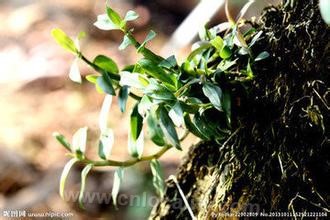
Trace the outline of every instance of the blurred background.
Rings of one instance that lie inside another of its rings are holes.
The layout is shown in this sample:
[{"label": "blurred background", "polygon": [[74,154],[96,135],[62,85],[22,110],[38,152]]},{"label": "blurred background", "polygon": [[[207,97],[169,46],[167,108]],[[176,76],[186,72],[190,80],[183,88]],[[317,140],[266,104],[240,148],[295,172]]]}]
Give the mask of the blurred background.
[{"label": "blurred background", "polygon": [[[62,133],[70,140],[73,133],[79,128],[85,126],[89,126],[88,153],[92,158],[97,156],[98,116],[104,95],[97,93],[92,85],[85,81],[81,84],[76,84],[68,79],[70,65],[74,58],[72,54],[67,53],[55,43],[50,34],[52,28],[59,27],[74,38],[80,31],[85,31],[87,36],[81,43],[81,48],[84,54],[91,59],[100,54],[106,55],[117,61],[120,67],[133,63],[139,58],[133,48],[118,52],[118,47],[122,38],[121,33],[100,31],[93,25],[97,15],[104,13],[105,2],[88,0],[0,0],[0,210],[24,210],[32,212],[60,212],[73,213],[69,218],[76,219],[103,218],[108,219],[146,219],[156,199],[152,186],[149,164],[143,163],[125,171],[124,183],[121,189],[122,200],[117,211],[110,201],[99,201],[95,199],[85,204],[86,210],[80,210],[74,198],[69,198],[64,202],[58,195],[59,178],[63,167],[68,159],[65,155],[65,150],[51,137],[54,130]],[[111,0],[111,6],[123,15],[130,9],[135,10],[141,17],[132,23],[137,39],[143,40],[150,29],[157,31],[157,36],[148,46],[158,54],[167,45],[172,34],[200,1],[196,0],[179,0],[175,1],[159,0]],[[115,131],[115,143],[112,155],[112,159],[121,160],[128,159],[127,146],[128,115],[120,113],[115,99],[110,114],[110,125]],[[95,170],[89,174],[86,191],[111,196],[113,168],[103,168]],[[166,176],[174,173],[189,146],[199,140],[190,136],[184,143],[184,152],[172,150],[160,159]],[[66,192],[78,192],[80,187],[80,175],[81,167],[76,166],[69,175]],[[274,1],[258,0],[248,12],[247,17],[260,14],[262,8]],[[179,60],[190,51],[189,41],[186,46],[179,48],[174,47],[171,53],[176,55]],[[217,12],[209,24],[211,26],[225,21],[224,11],[222,6]],[[240,0],[232,0],[230,4],[235,15],[246,1]],[[83,75],[95,72],[80,62],[80,69]],[[147,142],[145,154],[153,153],[158,149]],[[147,202],[137,201],[144,198],[149,198]]]}]

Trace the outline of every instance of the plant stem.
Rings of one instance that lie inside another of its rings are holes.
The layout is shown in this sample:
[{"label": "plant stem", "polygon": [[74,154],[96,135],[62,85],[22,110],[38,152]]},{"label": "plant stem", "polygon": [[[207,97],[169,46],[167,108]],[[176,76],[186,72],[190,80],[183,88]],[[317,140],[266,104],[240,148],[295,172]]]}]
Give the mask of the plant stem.
[{"label": "plant stem", "polygon": [[86,164],[91,164],[94,166],[110,166],[123,167],[127,167],[135,165],[137,163],[144,161],[150,161],[153,159],[157,159],[159,158],[166,152],[173,147],[171,146],[166,146],[161,149],[161,150],[154,154],[148,156],[144,156],[144,157],[132,159],[124,161],[107,160],[101,161],[97,161],[91,160],[86,158],[82,160],[79,161]]},{"label": "plant stem", "polygon": [[[96,65],[85,57],[80,51],[78,54],[78,55],[82,60],[90,66],[96,71],[102,74],[104,74],[104,70],[103,70]],[[120,79],[120,75],[107,72],[108,75],[109,73],[110,78],[117,81],[117,83]],[[141,97],[131,92],[130,91],[129,96],[132,98],[138,101],[141,100]]]},{"label": "plant stem", "polygon": [[140,101],[142,98],[139,96],[131,92],[129,92],[129,96],[134,99],[138,101]]},{"label": "plant stem", "polygon": [[[105,71],[86,58],[84,55],[79,52],[79,57],[85,62],[89,65],[96,71],[102,74],[104,74]],[[120,80],[120,75],[108,72],[107,73],[111,78],[112,79],[118,81]]]},{"label": "plant stem", "polygon": [[125,34],[131,42],[132,44],[137,50],[140,53],[146,58],[156,63],[159,63],[163,61],[165,59],[160,56],[157,55],[150,50],[144,47],[141,47],[141,45],[135,38],[130,31],[124,31]]},{"label": "plant stem", "polygon": [[[108,160],[96,161],[86,158],[79,160],[82,163],[88,164],[92,164],[94,166],[108,166],[123,167],[127,167],[135,165],[137,163],[145,161],[150,161],[154,159],[158,159],[170,149],[173,147],[171,145],[167,145],[167,146],[162,147],[162,149],[156,153],[151,155],[142,157],[140,158],[136,158],[124,161]],[[182,141],[188,136],[190,132],[187,129],[180,139],[180,141]]]}]

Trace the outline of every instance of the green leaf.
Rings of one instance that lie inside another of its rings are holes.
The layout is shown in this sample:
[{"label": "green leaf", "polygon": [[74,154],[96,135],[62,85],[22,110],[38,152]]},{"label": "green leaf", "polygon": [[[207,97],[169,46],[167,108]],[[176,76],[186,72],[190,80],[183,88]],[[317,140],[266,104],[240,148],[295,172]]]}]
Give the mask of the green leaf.
[{"label": "green leaf", "polygon": [[124,28],[122,27],[126,24],[122,23],[124,22],[121,18],[119,14],[111,8],[109,7],[107,7],[106,11],[109,18],[114,25],[119,29]]},{"label": "green leaf", "polygon": [[244,35],[245,38],[249,37],[257,31],[256,29],[252,27],[253,28],[250,28],[246,31],[245,31],[243,35]]},{"label": "green leaf", "polygon": [[200,45],[197,43],[194,44],[199,46],[195,46],[198,47],[192,51],[189,55],[186,60],[188,61],[192,61],[197,55],[201,55],[208,49],[212,47],[212,44],[208,42],[202,42]]},{"label": "green leaf", "polygon": [[199,37],[202,41],[209,41],[215,38],[216,37],[216,33],[214,29],[208,29],[205,25],[204,28],[201,28],[198,33]]},{"label": "green leaf", "polygon": [[81,173],[81,184],[79,196],[78,200],[79,202],[79,207],[82,209],[84,209],[83,200],[84,193],[86,185],[86,179],[89,172],[93,167],[93,165],[91,164],[87,164],[89,165],[85,166]]},{"label": "green leaf", "polygon": [[263,31],[259,31],[252,39],[250,43],[249,42],[249,47],[252,47],[258,40],[263,33]]},{"label": "green leaf", "polygon": [[104,94],[104,92],[102,88],[97,84],[95,84],[95,88],[98,93],[103,94]]},{"label": "green leaf", "polygon": [[149,96],[145,95],[144,95],[140,101],[138,105],[138,111],[140,115],[144,117],[147,113],[148,112],[152,109],[151,108],[154,104]]},{"label": "green leaf", "polygon": [[122,86],[119,91],[118,97],[118,101],[121,112],[125,112],[126,108],[126,106],[129,94],[129,90],[128,86]]},{"label": "green leaf", "polygon": [[232,53],[231,48],[226,45],[224,45],[220,52],[220,57],[223,59],[229,59],[227,58],[231,57]]},{"label": "green leaf", "polygon": [[144,137],[142,127],[143,129],[143,118],[139,113],[138,109],[138,105],[137,103],[134,107],[130,117],[130,129],[128,141],[128,148],[129,152],[132,157],[139,158],[142,156],[144,145]]},{"label": "green leaf", "polygon": [[117,207],[117,197],[120,189],[120,185],[121,185],[123,180],[124,172],[123,168],[120,167],[115,171],[114,176],[112,191],[112,198],[114,206]]},{"label": "green leaf", "polygon": [[208,30],[206,26],[205,26],[199,30],[198,33],[199,38],[201,41],[205,41],[209,40],[207,32]]},{"label": "green leaf", "polygon": [[203,136],[205,140],[210,140],[213,134],[209,131],[208,127],[205,127],[205,125],[206,125],[202,119],[201,115],[198,112],[194,114],[193,120],[192,122],[193,124],[196,128]]},{"label": "green leaf", "polygon": [[69,77],[73,82],[80,83],[82,82],[82,80],[78,64],[79,58],[75,58],[70,68]]},{"label": "green leaf", "polygon": [[99,145],[99,149],[98,151],[99,157],[105,160],[110,156],[114,142],[114,134],[112,129],[105,129],[107,130],[103,130],[100,136]]},{"label": "green leaf", "polygon": [[71,147],[69,143],[66,139],[65,136],[57,132],[54,132],[53,135],[53,137],[55,137],[57,141],[69,151],[71,152]]},{"label": "green leaf", "polygon": [[86,148],[87,136],[87,132],[88,128],[87,127],[83,127],[83,128],[78,129],[74,134],[72,138],[72,148],[76,153],[78,156],[82,154],[82,157],[84,157],[84,155]]},{"label": "green leaf", "polygon": [[164,58],[155,54],[147,48],[145,47],[140,47],[138,52],[143,55],[143,57],[157,64],[158,64],[164,60]]},{"label": "green leaf", "polygon": [[143,74],[144,72],[143,68],[137,63],[136,65],[135,63],[133,70],[129,72],[133,72]]},{"label": "green leaf", "polygon": [[194,69],[194,67],[187,59],[181,66],[181,70],[184,72],[190,74],[188,75],[196,76],[198,75]]},{"label": "green leaf", "polygon": [[91,74],[89,75],[88,75],[85,77],[87,81],[92,82],[90,83],[96,84],[97,82],[97,78],[101,75],[97,74]]},{"label": "green leaf", "polygon": [[141,131],[137,139],[138,140],[134,140],[132,136],[131,132],[129,132],[128,143],[128,150],[130,155],[135,158],[141,158],[143,153],[144,147],[144,135],[143,131]]},{"label": "green leaf", "polygon": [[130,117],[130,122],[131,134],[134,141],[136,141],[138,138],[141,132],[143,125],[143,117],[139,114],[138,109],[138,105],[137,103],[134,107]]},{"label": "green leaf", "polygon": [[127,86],[132,87],[138,89],[144,89],[149,83],[148,79],[146,77],[141,74],[137,73],[133,73],[126,71],[124,71],[120,73],[120,77],[121,76],[119,84],[122,86]]},{"label": "green leaf", "polygon": [[169,75],[161,68],[155,63],[147,59],[141,59],[138,63],[146,72],[148,75],[165,83],[172,84],[173,86],[173,82]]},{"label": "green leaf", "polygon": [[231,61],[229,60],[222,60],[217,67],[218,68],[222,71],[226,71],[227,70],[231,67],[235,65],[238,59],[236,59]]},{"label": "green leaf", "polygon": [[250,53],[250,48],[241,47],[238,51],[238,54],[241,55],[246,55]]},{"label": "green leaf", "polygon": [[320,5],[319,3],[320,10],[322,17],[327,24],[330,25],[330,1],[328,0],[320,0]]},{"label": "green leaf", "polygon": [[221,98],[222,100],[222,92],[221,88],[215,85],[210,83],[205,83],[207,84],[204,84],[202,89],[204,94],[210,101],[213,105],[214,107],[220,111],[222,111]]},{"label": "green leaf", "polygon": [[270,56],[268,52],[264,51],[260,53],[254,60],[256,62],[263,60],[269,57]]},{"label": "green leaf", "polygon": [[158,122],[158,119],[153,111],[148,115],[147,119],[148,129],[148,134],[150,138],[155,144],[159,146],[163,146],[165,145],[164,136],[163,132]]},{"label": "green leaf", "polygon": [[106,30],[104,31],[112,30],[116,30],[120,28],[112,22],[109,18],[107,14],[102,14],[97,16],[97,20],[93,25],[100,29],[101,30]]},{"label": "green leaf", "polygon": [[136,20],[139,16],[135,11],[129,10],[126,14],[124,20],[127,21],[131,21]]},{"label": "green leaf", "polygon": [[61,30],[61,29],[56,28],[52,30],[51,33],[56,42],[62,47],[67,50],[76,55],[79,52],[75,45],[74,41]]},{"label": "green leaf", "polygon": [[177,133],[175,129],[175,126],[173,122],[170,117],[169,118],[168,112],[163,106],[159,106],[158,111],[159,117],[158,115],[160,122],[160,126],[163,132],[166,139],[171,145],[180,150],[182,150],[181,148],[179,139]]},{"label": "green leaf", "polygon": [[214,48],[215,47],[217,50],[221,50],[224,44],[223,40],[220,36],[216,36],[215,38],[210,41],[210,42]]},{"label": "green leaf", "polygon": [[138,52],[143,48],[144,48],[146,44],[154,38],[156,37],[156,33],[152,30],[150,30],[145,39],[138,49],[137,48]]},{"label": "green leaf", "polygon": [[206,140],[204,139],[208,139],[208,137],[203,134],[196,125],[192,122],[190,117],[189,114],[185,114],[184,119],[186,127],[191,133],[200,138]]},{"label": "green leaf", "polygon": [[98,74],[90,74],[92,75],[88,75],[85,77],[87,81],[91,82],[91,83],[95,84],[95,87],[97,91],[98,92],[102,94],[104,93],[104,92],[101,87],[97,84],[97,80],[99,77],[103,77]]},{"label": "green leaf", "polygon": [[219,134],[218,130],[219,124],[214,122],[215,120],[216,122],[216,118],[212,118],[212,119],[205,117],[205,115],[203,114],[197,113],[194,115],[193,122],[193,123],[202,134],[207,138],[204,139],[208,140],[212,140],[216,139]]},{"label": "green leaf", "polygon": [[164,196],[165,188],[165,184],[164,182],[162,170],[160,164],[158,160],[154,159],[152,161],[151,159],[150,165],[153,176],[153,185],[155,188],[157,192],[161,198]]},{"label": "green leaf", "polygon": [[109,111],[111,107],[112,103],[112,95],[106,95],[103,102],[99,116],[99,127],[102,133],[103,130],[107,130],[108,118]]},{"label": "green leaf", "polygon": [[122,42],[118,48],[119,50],[123,50],[127,48],[128,46],[133,44],[133,43],[127,35],[125,35]]},{"label": "green leaf", "polygon": [[180,79],[179,81],[179,74],[180,74],[177,70],[174,74],[173,71],[169,76],[171,79],[174,85],[174,87],[171,83],[170,86],[168,83],[164,83],[165,86],[174,93],[175,92],[182,86],[182,83]]},{"label": "green leaf", "polygon": [[198,103],[198,104],[194,102],[189,102],[193,99],[196,99],[194,98],[189,98],[189,97],[184,101],[186,102],[180,102],[181,106],[183,110],[183,112],[192,114],[197,112],[199,109],[201,104],[202,106],[203,104],[202,102]]},{"label": "green leaf", "polygon": [[227,30],[231,28],[233,26],[229,23],[231,22],[225,22],[221,23],[211,28],[212,32],[215,32],[213,33],[218,34]]},{"label": "green leaf", "polygon": [[231,49],[233,49],[234,45],[235,29],[235,25],[231,27],[231,33],[229,33],[223,36],[224,44],[224,46],[228,46]]},{"label": "green leaf", "polygon": [[247,69],[246,73],[249,79],[252,79],[254,76],[253,69],[252,71],[251,65],[249,60],[247,67]]},{"label": "green leaf", "polygon": [[66,180],[68,176],[70,170],[75,163],[79,161],[78,160],[77,158],[72,158],[64,167],[60,178],[60,182],[59,193],[62,199],[66,199],[64,197],[64,192]]},{"label": "green leaf", "polygon": [[238,28],[235,28],[234,42],[237,46],[245,48],[249,47],[248,46],[242,34]]},{"label": "green leaf", "polygon": [[164,67],[165,68],[170,69],[174,68],[178,66],[177,61],[174,55],[172,56],[171,56],[164,60],[159,64],[160,67]]},{"label": "green leaf", "polygon": [[94,59],[93,63],[102,69],[110,73],[117,73],[119,72],[117,64],[110,58],[106,56],[103,55],[99,55]]},{"label": "green leaf", "polygon": [[171,119],[175,125],[175,126],[180,127],[182,127],[184,123],[183,111],[181,107],[180,102],[176,102],[174,106],[173,106],[169,112],[169,115]]},{"label": "green leaf", "polygon": [[188,97],[186,100],[187,103],[196,104],[196,105],[201,104],[203,104],[203,102],[199,99],[195,97]]},{"label": "green leaf", "polygon": [[151,98],[161,100],[174,100],[176,99],[172,92],[164,86],[163,86],[159,84],[154,80],[150,80],[150,84],[145,88],[144,93],[150,96]]},{"label": "green leaf", "polygon": [[102,74],[104,75],[98,77],[97,80],[97,85],[106,93],[110,95],[115,95],[115,91],[112,84],[111,78],[105,73],[106,74]]}]

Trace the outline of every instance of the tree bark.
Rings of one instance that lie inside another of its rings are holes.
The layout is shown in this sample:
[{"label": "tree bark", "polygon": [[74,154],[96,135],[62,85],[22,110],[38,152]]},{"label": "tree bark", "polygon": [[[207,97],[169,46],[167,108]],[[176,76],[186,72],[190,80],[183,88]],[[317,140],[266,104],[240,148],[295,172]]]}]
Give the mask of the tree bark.
[{"label": "tree bark", "polygon": [[[186,197],[195,216],[199,219],[227,219],[226,215],[244,212],[267,213],[272,211],[285,212],[292,217],[281,217],[301,219],[300,212],[321,212],[329,214],[330,188],[329,107],[330,90],[329,86],[330,54],[330,30],[321,18],[317,0],[287,0],[279,6],[266,8],[261,18],[256,25],[257,29],[263,31],[262,38],[253,49],[254,55],[266,50],[271,54],[271,58],[254,65],[255,79],[248,95],[239,97],[241,103],[233,106],[234,133],[221,145],[211,142],[204,142],[192,147],[179,169],[176,178]],[[173,180],[168,180],[165,197],[154,207],[150,219],[192,219]]]}]

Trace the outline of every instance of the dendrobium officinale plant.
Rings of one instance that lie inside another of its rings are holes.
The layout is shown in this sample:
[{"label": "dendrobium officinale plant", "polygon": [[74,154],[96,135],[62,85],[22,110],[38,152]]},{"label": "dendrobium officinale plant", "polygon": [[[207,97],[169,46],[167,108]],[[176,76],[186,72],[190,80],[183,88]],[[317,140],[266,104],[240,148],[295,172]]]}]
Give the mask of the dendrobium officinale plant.
[{"label": "dendrobium officinale plant", "polygon": [[[248,85],[254,79],[253,64],[268,57],[268,53],[253,54],[251,48],[258,40],[262,34],[252,27],[243,34],[240,29],[244,24],[242,17],[253,1],[249,1],[242,9],[236,20],[231,17],[226,3],[226,14],[229,21],[209,29],[205,28],[199,32],[200,41],[193,45],[193,50],[183,62],[179,64],[174,56],[164,58],[149,50],[146,46],[156,35],[155,31],[150,31],[143,42],[138,42],[133,35],[134,30],[128,28],[127,23],[138,18],[138,14],[130,9],[123,18],[109,6],[106,7],[106,13],[98,16],[94,25],[103,31],[120,30],[123,34],[123,40],[118,49],[123,50],[129,46],[133,46],[143,57],[134,64],[119,68],[115,61],[104,55],[98,55],[92,60],[86,57],[79,48],[78,41],[85,35],[81,33],[74,41],[60,29],[53,29],[52,34],[57,43],[76,57],[71,67],[69,76],[71,80],[81,83],[82,79],[77,63],[80,59],[94,69],[96,73],[85,77],[89,82],[95,84],[96,90],[106,95],[100,112],[99,123],[100,134],[98,149],[99,160],[90,160],[85,153],[86,149],[87,127],[80,128],[74,133],[71,144],[62,134],[54,133],[55,138],[69,151],[72,158],[65,166],[60,181],[60,196],[64,196],[65,181],[72,166],[78,162],[86,166],[81,173],[81,187],[79,199],[79,203],[82,208],[83,195],[87,174],[93,167],[102,166],[108,166],[117,167],[114,177],[114,182],[112,192],[113,202],[116,206],[116,199],[123,177],[124,169],[143,161],[149,161],[153,177],[153,183],[159,195],[164,196],[164,183],[160,165],[158,159],[167,151],[172,148],[181,149],[181,142],[189,132],[203,140],[213,140],[220,143],[230,136],[232,129],[232,115],[231,109],[233,97],[233,89],[239,87],[244,90],[248,90]],[[132,158],[125,161],[111,160],[111,151],[114,141],[114,134],[112,129],[107,126],[108,114],[113,98],[118,98],[119,107],[122,112],[130,112],[130,126],[128,138],[128,149]],[[143,155],[144,141],[144,127],[147,131],[148,137],[159,149],[157,153],[150,155]],[[131,109],[127,109],[126,104],[128,99],[132,99],[135,106]]]}]

